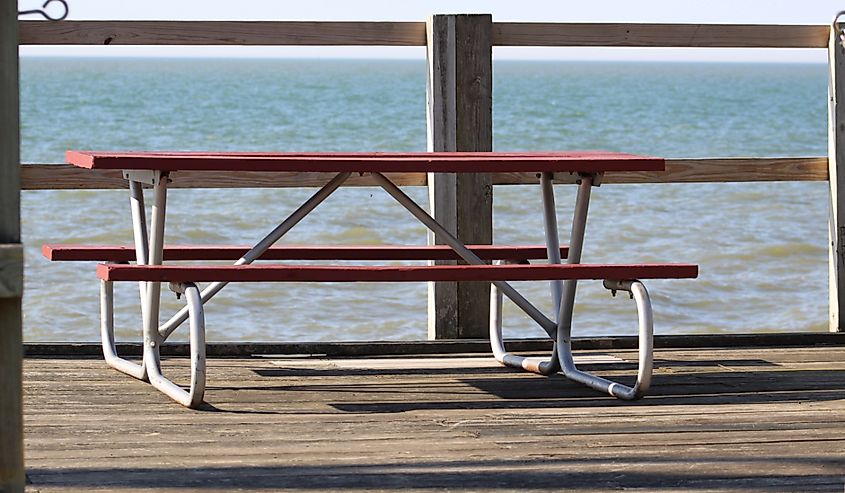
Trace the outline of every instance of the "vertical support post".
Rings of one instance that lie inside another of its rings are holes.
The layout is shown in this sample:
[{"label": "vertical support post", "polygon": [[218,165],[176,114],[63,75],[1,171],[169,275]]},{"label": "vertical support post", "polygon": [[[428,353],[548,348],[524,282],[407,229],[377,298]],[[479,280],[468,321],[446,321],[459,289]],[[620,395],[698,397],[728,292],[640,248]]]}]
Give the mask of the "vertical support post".
[{"label": "vertical support post", "polygon": [[20,240],[20,163],[18,41],[17,2],[0,2],[0,493],[24,492],[25,479],[23,459],[22,380],[22,330],[21,301],[23,285],[23,256]]},{"label": "vertical support post", "polygon": [[845,314],[845,223],[845,197],[839,193],[845,194],[845,50],[838,21],[843,12],[835,18],[831,27],[828,50],[829,58],[829,123],[828,148],[830,199],[829,238],[829,327],[832,332],[843,332],[843,314]]},{"label": "vertical support post", "polygon": [[[428,150],[444,152],[463,151],[492,151],[492,16],[488,14],[468,15],[433,15],[427,21],[427,51],[428,69],[427,104]],[[428,178],[429,199],[432,215],[464,244],[492,244],[492,182],[489,174],[461,174],[429,173]],[[440,282],[429,284],[429,339],[486,337],[489,321],[489,283],[469,282],[456,283]],[[429,243],[444,244],[439,238],[430,234]]]}]

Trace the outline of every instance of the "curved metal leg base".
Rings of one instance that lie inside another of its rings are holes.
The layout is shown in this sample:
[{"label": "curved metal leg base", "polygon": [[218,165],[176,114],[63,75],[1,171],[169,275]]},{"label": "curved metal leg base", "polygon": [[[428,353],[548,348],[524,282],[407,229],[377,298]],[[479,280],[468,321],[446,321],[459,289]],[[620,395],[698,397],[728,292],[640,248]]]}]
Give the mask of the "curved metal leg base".
[{"label": "curved metal leg base", "polygon": [[564,348],[559,354],[560,362],[564,375],[570,379],[623,400],[635,400],[641,398],[650,387],[653,368],[653,318],[651,302],[647,290],[641,282],[635,280],[629,281],[611,281],[605,280],[604,287],[612,291],[628,291],[636,303],[638,312],[639,334],[639,351],[638,372],[636,384],[632,387],[627,386],[577,369],[573,361],[570,342],[558,336],[558,346]]},{"label": "curved metal leg base", "polygon": [[144,356],[141,364],[134,363],[118,356],[115,345],[113,306],[114,297],[113,282],[101,281],[101,337],[105,361],[113,368],[138,379],[148,382],[180,404],[195,409],[203,402],[206,369],[204,315],[199,290],[195,284],[189,283],[176,287],[186,296],[189,314],[191,366],[191,382],[188,392],[162,375],[159,354],[159,345],[144,347]]},{"label": "curved metal leg base", "polygon": [[176,291],[185,294],[188,308],[190,332],[190,348],[191,376],[190,387],[187,391],[164,376],[159,363],[159,345],[145,349],[144,359],[147,364],[150,382],[154,387],[175,401],[187,407],[195,409],[202,404],[205,389],[206,371],[205,337],[204,314],[200,291],[194,283],[179,284],[171,287]]},{"label": "curved metal leg base", "polygon": [[101,326],[101,339],[104,358],[108,365],[117,370],[142,381],[149,381],[145,362],[138,364],[125,359],[118,356],[115,343],[114,332],[114,294],[113,283],[108,281],[101,281],[100,294]]},{"label": "curved metal leg base", "polygon": [[557,373],[560,369],[556,344],[549,360],[540,360],[517,355],[507,352],[504,345],[502,334],[502,319],[503,293],[493,284],[491,287],[489,332],[492,352],[496,360],[505,366],[525,370],[547,376]]}]

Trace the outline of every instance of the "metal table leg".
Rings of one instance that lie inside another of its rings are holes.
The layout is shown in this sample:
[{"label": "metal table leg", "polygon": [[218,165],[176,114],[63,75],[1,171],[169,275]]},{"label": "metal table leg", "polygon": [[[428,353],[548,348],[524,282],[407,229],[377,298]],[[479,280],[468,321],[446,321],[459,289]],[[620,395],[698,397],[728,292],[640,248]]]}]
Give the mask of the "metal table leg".
[{"label": "metal table leg", "polygon": [[[639,364],[637,384],[632,388],[580,370],[575,366],[571,346],[572,318],[577,284],[577,280],[567,280],[563,284],[555,339],[559,362],[565,376],[570,379],[622,399],[630,400],[640,398],[649,387],[652,370],[652,346],[653,320],[650,300],[644,286],[637,280],[615,281],[605,281],[605,287],[612,290],[624,290],[631,293],[637,304],[639,325]],[[583,175],[579,185],[572,225],[567,262],[571,264],[580,263],[591,190],[594,180],[593,176]],[[554,195],[544,196],[544,208],[554,210]]]},{"label": "metal table leg", "polygon": [[[185,390],[168,379],[162,374],[160,364],[152,365],[152,358],[158,359],[159,353],[159,344],[155,345],[149,352],[151,356],[148,365],[150,382],[154,387],[184,406],[191,408],[196,408],[202,405],[206,379],[205,331],[203,307],[199,290],[196,284],[192,283],[171,285],[171,289],[176,293],[185,295],[189,312],[190,342],[190,355],[191,375],[189,389]],[[145,326],[153,337],[159,337],[157,319],[156,323]]]},{"label": "metal table leg", "polygon": [[[507,352],[504,345],[502,327],[503,294],[494,283],[491,287],[489,335],[494,358],[503,365],[514,368],[521,369],[544,375],[551,375],[560,371],[556,345],[549,360],[542,360],[521,356]],[[497,264],[510,263],[506,261],[496,261]]]},{"label": "metal table leg", "polygon": [[101,330],[101,339],[104,358],[107,364],[113,368],[141,380],[148,381],[146,367],[143,363],[139,365],[133,362],[120,357],[117,353],[114,335],[114,296],[113,283],[108,281],[101,281],[100,294]]},{"label": "metal table leg", "polygon": [[[150,382],[153,386],[179,403],[192,408],[198,407],[202,402],[205,386],[206,363],[205,352],[205,330],[203,304],[223,288],[228,283],[220,282],[210,284],[202,293],[195,283],[170,285],[173,292],[186,295],[187,305],[162,326],[159,325],[161,283],[156,282],[145,283],[141,289],[144,339],[143,366]],[[133,200],[133,221],[135,225],[136,247],[138,262],[150,265],[161,265],[163,258],[163,244],[166,208],[167,174],[162,172],[153,182],[154,192],[154,203],[152,208],[151,233],[148,242],[144,241],[146,229],[143,213],[143,195]],[[166,378],[162,372],[160,358],[160,346],[175,329],[186,320],[190,321],[191,383],[187,391]],[[252,263],[294,226],[338,188],[352,173],[340,173],[316,193],[234,264],[239,265]],[[104,318],[108,323],[103,325],[104,341],[110,341],[109,348],[113,349],[113,318],[108,312]],[[113,306],[113,294],[110,283],[103,288],[109,307]],[[136,212],[135,203],[139,204],[140,210]],[[119,367],[126,366],[120,361]]]},{"label": "metal table leg", "polygon": [[[551,375],[560,371],[557,345],[555,344],[549,360],[542,361],[513,354],[506,351],[503,341],[502,332],[502,295],[494,285],[491,289],[491,305],[490,334],[491,346],[495,359],[506,366],[522,369],[544,375]],[[555,207],[553,184],[553,174],[545,171],[541,176],[541,188],[544,210],[544,228],[547,247],[547,256],[549,263],[561,264],[560,246]],[[555,313],[559,313],[563,286],[563,282],[559,280],[550,281],[550,287]]]},{"label": "metal table leg", "polygon": [[[135,378],[148,381],[146,365],[143,359],[140,365],[120,357],[117,353],[114,335],[114,296],[113,283],[102,281],[101,286],[100,302],[101,308],[101,340],[105,361],[112,367]],[[136,253],[136,263],[140,265],[147,264],[149,256],[149,248],[143,191],[141,182],[136,180],[136,176],[128,175],[130,194],[130,204]],[[142,314],[142,318],[146,318],[146,283],[139,282],[139,290]]]},{"label": "metal table leg", "polygon": [[[612,292],[621,291],[629,292],[636,303],[638,313],[639,353],[638,375],[635,387],[629,387],[580,370],[575,366],[571,346],[571,330],[577,280],[552,281],[550,286],[557,314],[557,325],[552,338],[555,342],[551,360],[541,361],[509,353],[505,349],[502,336],[502,295],[495,285],[491,290],[490,341],[495,358],[504,365],[546,375],[550,375],[562,370],[567,378],[622,399],[630,400],[640,398],[649,389],[653,365],[653,317],[650,299],[644,285],[636,280],[606,280],[603,285]],[[572,264],[580,263],[583,246],[591,190],[596,178],[591,175],[581,175],[572,224],[567,263]],[[549,263],[560,263],[558,230],[551,173],[542,173],[541,179],[545,232]]]},{"label": "metal table leg", "polygon": [[[190,322],[191,382],[188,392],[162,375],[159,348],[165,338],[158,333],[160,296],[160,282],[139,282],[143,326],[143,357],[140,365],[118,356],[114,336],[114,291],[112,282],[101,281],[101,336],[105,360],[112,367],[136,378],[148,381],[156,388],[183,405],[194,408],[201,404],[205,386],[205,343],[204,316],[198,287],[193,283],[171,286],[177,293],[186,295]],[[129,181],[131,208],[137,265],[158,265],[162,264],[166,211],[166,201],[168,177],[168,172],[124,172]],[[152,232],[148,238],[142,181],[153,185],[154,202],[152,208]]]}]

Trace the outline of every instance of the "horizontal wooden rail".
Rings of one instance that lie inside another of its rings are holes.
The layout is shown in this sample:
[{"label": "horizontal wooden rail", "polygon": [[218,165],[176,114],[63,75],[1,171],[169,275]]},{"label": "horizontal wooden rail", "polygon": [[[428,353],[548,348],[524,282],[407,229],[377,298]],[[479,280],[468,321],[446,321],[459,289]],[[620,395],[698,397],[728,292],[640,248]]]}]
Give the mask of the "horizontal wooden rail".
[{"label": "horizontal wooden rail", "polygon": [[498,46],[558,46],[581,47],[687,47],[732,48],[826,48],[830,29],[828,25],[742,25],[720,24],[648,24],[592,23],[566,24],[560,23],[493,23],[493,45]]},{"label": "horizontal wooden rail", "polygon": [[[779,181],[826,181],[828,177],[827,157],[797,157],[793,158],[726,158],[666,159],[666,172],[608,173],[602,183],[669,183]],[[216,173],[180,171],[172,173],[172,188],[282,188],[322,186],[332,177],[331,173],[214,172]],[[126,188],[127,184],[119,171],[87,170],[64,164],[23,164],[22,169],[22,190],[103,189],[115,189]],[[532,173],[493,173],[493,185],[532,184],[537,183],[537,177]],[[386,175],[400,186],[425,186],[427,182],[425,173],[390,173]],[[369,175],[360,176],[356,174],[350,177],[344,185],[363,186],[379,186]],[[574,177],[558,174],[555,178],[558,183],[572,182]]]},{"label": "horizontal wooden rail", "polygon": [[[224,171],[211,173],[202,171],[177,171],[170,174],[172,181],[168,188],[275,188],[318,187],[327,183],[336,174],[314,172],[292,173]],[[22,168],[22,190],[69,189],[119,189],[128,187],[119,170],[88,170],[65,164],[42,165],[38,164],[25,164]],[[385,175],[400,186],[426,186],[426,175],[422,173],[386,173]],[[369,175],[353,174],[344,182],[344,186],[379,186]]]},{"label": "horizontal wooden rail", "polygon": [[[333,22],[277,21],[64,21],[60,22],[20,21],[20,45],[222,45],[393,46],[425,46],[425,22]],[[599,23],[529,23],[495,22],[492,29],[492,45],[497,46],[639,47],[780,48],[827,48],[829,25],[677,24]]]},{"label": "horizontal wooden rail", "polygon": [[246,21],[64,21],[58,22],[20,21],[20,45],[240,45],[263,46],[279,45],[336,46],[425,46],[425,22],[370,22]]},{"label": "horizontal wooden rail", "polygon": [[[666,159],[666,170],[661,172],[640,172],[606,173],[601,183],[625,184],[644,183],[697,183],[720,182],[760,182],[783,181],[826,181],[828,177],[827,157],[797,157],[795,158],[686,158]],[[533,184],[538,181],[534,174],[525,174],[498,173],[493,175],[493,185]],[[571,183],[578,177],[556,174],[555,183]]]}]

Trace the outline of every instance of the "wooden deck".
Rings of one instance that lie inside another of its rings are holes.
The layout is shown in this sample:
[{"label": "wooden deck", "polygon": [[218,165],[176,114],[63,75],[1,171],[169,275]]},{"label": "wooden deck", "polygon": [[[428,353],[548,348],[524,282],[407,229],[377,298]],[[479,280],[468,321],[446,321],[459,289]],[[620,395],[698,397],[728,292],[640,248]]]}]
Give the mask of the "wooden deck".
[{"label": "wooden deck", "polygon": [[[784,349],[763,348],[658,350],[654,391],[640,403],[619,402],[556,377],[549,379],[498,367],[489,358],[458,356],[403,358],[333,359],[278,357],[209,360],[208,409],[195,412],[178,406],[140,382],[114,372],[99,359],[26,359],[25,364],[25,417],[27,469],[31,491],[173,491],[382,490],[514,490],[549,489],[591,491],[628,488],[646,491],[842,491],[845,484],[845,347],[800,347]],[[581,352],[585,366],[607,375],[632,375],[635,353],[625,350]],[[177,377],[185,374],[185,357],[165,361]]]}]

